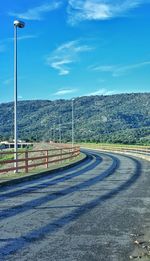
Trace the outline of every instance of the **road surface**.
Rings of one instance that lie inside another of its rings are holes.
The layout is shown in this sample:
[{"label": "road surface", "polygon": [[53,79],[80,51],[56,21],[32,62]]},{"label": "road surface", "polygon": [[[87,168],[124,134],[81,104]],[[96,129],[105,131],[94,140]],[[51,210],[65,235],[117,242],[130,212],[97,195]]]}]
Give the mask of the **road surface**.
[{"label": "road surface", "polygon": [[114,154],[109,152],[87,151],[89,155],[88,159],[84,162],[67,170],[61,171],[38,179],[0,188],[0,260],[27,261],[25,260],[72,261],[128,261],[129,257],[134,249],[131,236],[132,233],[145,233],[149,225],[150,215],[150,191],[149,187],[150,183],[149,162],[126,155]]}]

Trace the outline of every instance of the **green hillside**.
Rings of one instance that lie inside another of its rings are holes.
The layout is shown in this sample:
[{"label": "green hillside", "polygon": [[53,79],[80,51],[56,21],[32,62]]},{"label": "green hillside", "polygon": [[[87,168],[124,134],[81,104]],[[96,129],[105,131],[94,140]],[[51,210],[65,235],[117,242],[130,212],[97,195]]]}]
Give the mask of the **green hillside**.
[{"label": "green hillside", "polygon": [[[89,96],[76,98],[74,101],[75,137],[76,141],[102,142],[132,144],[150,144],[150,93],[143,93],[138,94],[121,94],[106,96]],[[38,100],[34,101],[20,101],[18,104],[18,115],[19,139],[32,141],[33,140],[59,140],[59,121],[61,126],[62,140],[65,142],[71,140],[71,113],[72,109],[71,104],[71,100],[59,100],[53,101],[45,100]],[[6,103],[4,104],[0,104],[0,139],[13,139],[13,103]]]}]

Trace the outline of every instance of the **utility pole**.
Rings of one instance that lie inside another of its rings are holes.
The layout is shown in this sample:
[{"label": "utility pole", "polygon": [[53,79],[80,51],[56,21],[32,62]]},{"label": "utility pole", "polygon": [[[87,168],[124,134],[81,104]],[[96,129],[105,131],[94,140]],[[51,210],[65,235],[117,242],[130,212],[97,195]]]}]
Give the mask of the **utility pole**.
[{"label": "utility pole", "polygon": [[53,142],[55,143],[56,136],[55,133],[55,123],[53,126]]},{"label": "utility pole", "polygon": [[72,99],[72,148],[74,145],[74,99]]},{"label": "utility pole", "polygon": [[17,173],[18,171],[18,139],[18,134],[17,117],[17,82],[17,63],[17,28],[24,28],[25,24],[25,23],[21,21],[15,20],[14,23],[14,161],[15,159],[14,165],[15,171],[13,172]]},{"label": "utility pole", "polygon": [[62,141],[61,130],[61,118],[59,116],[59,141],[60,145]]}]

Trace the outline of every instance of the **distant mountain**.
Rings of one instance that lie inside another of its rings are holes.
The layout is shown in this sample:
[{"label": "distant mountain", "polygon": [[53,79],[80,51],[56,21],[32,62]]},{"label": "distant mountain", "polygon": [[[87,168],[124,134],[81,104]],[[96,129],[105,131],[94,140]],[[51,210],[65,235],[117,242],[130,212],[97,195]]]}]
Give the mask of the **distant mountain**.
[{"label": "distant mountain", "polygon": [[[121,94],[106,96],[88,96],[76,98],[74,101],[75,141],[107,142],[114,143],[137,144],[150,144],[150,93],[134,93],[132,94]],[[19,139],[31,141],[34,140],[59,140],[60,133],[64,142],[71,140],[71,117],[72,113],[71,100],[59,100],[53,101],[45,100],[36,100],[32,101],[18,101],[18,119]],[[13,102],[10,103],[0,104],[0,139],[8,139],[13,138]]]}]

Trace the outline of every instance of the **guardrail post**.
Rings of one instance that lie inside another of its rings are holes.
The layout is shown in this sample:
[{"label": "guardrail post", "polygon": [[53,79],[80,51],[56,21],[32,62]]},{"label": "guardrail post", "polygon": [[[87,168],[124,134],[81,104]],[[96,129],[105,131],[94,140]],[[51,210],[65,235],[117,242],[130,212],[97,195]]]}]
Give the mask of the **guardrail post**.
[{"label": "guardrail post", "polygon": [[28,173],[28,151],[25,151],[25,172]]},{"label": "guardrail post", "polygon": [[48,164],[49,159],[48,150],[46,150],[46,168],[50,167],[49,166],[49,162]]}]

